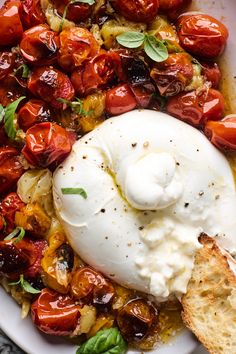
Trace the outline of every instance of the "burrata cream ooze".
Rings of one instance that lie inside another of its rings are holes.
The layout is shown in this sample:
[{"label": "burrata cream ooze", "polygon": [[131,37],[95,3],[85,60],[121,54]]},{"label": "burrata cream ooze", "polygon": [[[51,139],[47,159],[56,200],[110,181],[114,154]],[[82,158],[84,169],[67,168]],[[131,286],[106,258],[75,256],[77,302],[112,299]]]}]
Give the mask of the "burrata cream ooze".
[{"label": "burrata cream ooze", "polygon": [[[72,246],[84,261],[120,284],[152,295],[159,301],[164,301],[172,294],[179,296],[185,292],[193,267],[195,251],[200,247],[198,237],[202,231],[218,239],[221,246],[232,252],[236,250],[235,232],[236,228],[236,197],[234,180],[230,166],[226,158],[196,129],[174,118],[162,113],[148,110],[140,111],[136,110],[108,120],[74,144],[71,154],[54,173],[53,186],[54,202],[57,214]],[[88,194],[86,198],[79,194],[62,194],[62,188],[81,188]]]}]

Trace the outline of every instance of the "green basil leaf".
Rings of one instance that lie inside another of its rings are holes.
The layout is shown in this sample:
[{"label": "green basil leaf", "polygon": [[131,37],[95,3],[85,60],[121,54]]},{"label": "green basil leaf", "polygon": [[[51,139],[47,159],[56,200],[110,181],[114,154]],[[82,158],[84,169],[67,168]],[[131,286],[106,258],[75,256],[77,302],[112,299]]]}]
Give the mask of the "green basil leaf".
[{"label": "green basil leaf", "polygon": [[4,238],[4,240],[10,240],[16,237],[17,235],[17,237],[14,241],[14,243],[17,243],[23,239],[25,235],[25,230],[21,227],[16,227],[9,235]]},{"label": "green basil leaf", "polygon": [[20,280],[16,282],[11,282],[7,284],[10,286],[14,286],[22,284],[21,283],[21,279],[18,279]]},{"label": "green basil leaf", "polygon": [[5,113],[5,111],[4,107],[0,104],[0,123],[3,121]]},{"label": "green basil leaf", "polygon": [[118,43],[125,47],[130,48],[136,48],[140,47],[143,43],[145,39],[145,35],[142,33],[133,31],[129,31],[117,36],[116,39]]},{"label": "green basil leaf", "polygon": [[86,191],[82,188],[61,188],[62,194],[65,195],[80,195],[85,199],[87,199],[87,195]]},{"label": "green basil leaf", "polygon": [[83,116],[87,116],[91,115],[92,112],[93,114],[93,110],[87,111],[86,112],[83,108],[83,101],[81,99],[77,98],[75,98],[75,101],[71,101],[61,98],[59,98],[56,100],[64,104],[65,104],[69,107],[76,113]]},{"label": "green basil leaf", "polygon": [[70,2],[71,4],[76,3],[84,3],[90,5],[91,5],[95,4],[95,0],[71,0]]},{"label": "green basil leaf", "polygon": [[153,60],[157,62],[161,62],[165,61],[168,57],[168,51],[166,47],[162,41],[157,39],[155,36],[150,35],[146,35],[145,37],[144,46],[144,50],[149,57]]},{"label": "green basil leaf", "polygon": [[15,139],[16,137],[16,129],[14,125],[15,113],[18,106],[21,101],[27,97],[23,96],[11,103],[7,106],[5,110],[4,121],[4,125],[7,136],[11,139]]},{"label": "green basil leaf", "polygon": [[29,67],[25,64],[23,64],[17,68],[14,72],[15,74],[19,72],[20,71],[22,71],[22,76],[21,74],[22,78],[28,79],[27,78],[29,77],[30,71]]},{"label": "green basil leaf", "polygon": [[111,328],[109,329],[105,329],[98,332],[95,336],[91,338],[86,342],[77,350],[76,354],[122,354],[126,353],[127,349],[127,345],[117,328]]},{"label": "green basil leaf", "polygon": [[37,294],[41,293],[41,291],[32,287],[30,283],[24,279],[23,275],[21,275],[21,283],[22,289],[29,293],[33,294]]}]

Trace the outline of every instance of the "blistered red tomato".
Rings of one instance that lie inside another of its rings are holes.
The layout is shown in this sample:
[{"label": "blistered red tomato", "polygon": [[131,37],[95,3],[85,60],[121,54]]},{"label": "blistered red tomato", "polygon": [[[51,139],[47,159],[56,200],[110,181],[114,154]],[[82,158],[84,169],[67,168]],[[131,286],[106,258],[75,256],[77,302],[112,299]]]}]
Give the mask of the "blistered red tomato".
[{"label": "blistered red tomato", "polygon": [[186,6],[190,5],[190,4],[192,0],[159,0],[159,8],[160,12],[161,12],[167,16],[171,19],[175,19],[178,15]]},{"label": "blistered red tomato", "polygon": [[69,29],[63,30],[60,34],[60,47],[58,61],[60,65],[64,70],[69,71],[73,71],[76,67],[80,66],[83,62],[89,60],[95,56],[99,51],[100,47],[98,43],[94,37],[91,32],[84,28],[78,27],[74,27]]},{"label": "blistered red tomato", "polygon": [[72,141],[69,133],[63,128],[56,124],[48,122],[36,124],[26,131],[26,136],[25,145],[22,152],[27,160],[33,165],[39,167],[47,167],[53,165],[57,165],[61,162],[67,157],[71,150],[73,141]]},{"label": "blistered red tomato", "polygon": [[202,74],[206,80],[211,83],[211,87],[217,89],[219,86],[221,78],[221,72],[219,67],[217,63],[213,62],[202,62],[201,60]]},{"label": "blistered red tomato", "polygon": [[4,79],[13,69],[15,62],[15,58],[13,53],[8,51],[2,51],[4,52],[0,52],[0,80]]},{"label": "blistered red tomato", "polygon": [[53,0],[54,5],[61,16],[63,16],[66,7],[67,5],[68,7],[67,9],[66,18],[70,21],[72,21],[76,23],[79,23],[86,20],[91,14],[93,10],[94,6],[84,3],[71,3],[69,6],[70,0]]},{"label": "blistered red tomato", "polygon": [[5,79],[1,81],[0,88],[0,105],[1,103],[4,107],[6,106],[12,102],[25,95],[27,90],[23,87],[22,83],[24,83],[15,76],[17,75],[9,74]]},{"label": "blistered red tomato", "polygon": [[33,321],[38,328],[42,331],[48,334],[64,336],[70,335],[76,328],[79,323],[80,313],[80,308],[75,302],[69,295],[62,295],[52,290],[47,289],[43,289],[37,300],[33,303],[31,309],[32,317]]},{"label": "blistered red tomato", "polygon": [[40,0],[21,0],[22,4],[21,17],[24,28],[27,29],[32,27],[46,22],[46,19],[42,10]]},{"label": "blistered red tomato", "polygon": [[122,84],[120,85],[106,91],[106,98],[105,105],[107,113],[111,115],[117,115],[125,113],[132,110],[137,107],[137,102],[133,93],[128,84]]},{"label": "blistered red tomato", "polygon": [[98,89],[103,88],[111,82],[115,78],[117,65],[119,65],[120,59],[119,55],[114,52],[108,52],[102,51],[94,57],[89,61],[82,67],[76,70],[72,73],[71,80],[77,94],[85,96],[93,92]]},{"label": "blistered red tomato", "polygon": [[49,109],[44,101],[36,99],[31,99],[19,110],[18,115],[18,122],[19,126],[22,130],[26,131],[35,124],[43,122],[52,121],[50,109]]},{"label": "blistered red tomato", "polygon": [[20,40],[23,34],[23,29],[19,13],[21,9],[21,2],[19,1],[10,1],[12,2],[7,2],[0,10],[0,27],[1,31],[0,42],[0,46],[13,46],[17,44]]},{"label": "blistered red tomato", "polygon": [[227,117],[220,121],[208,121],[206,124],[205,129],[205,133],[216,147],[222,150],[229,151],[236,151],[236,116],[231,116]]},{"label": "blistered red tomato", "polygon": [[55,32],[51,31],[48,25],[42,24],[31,28],[24,32],[22,40],[20,44],[20,51],[22,56],[24,60],[35,65],[49,65],[53,63],[56,59],[56,55],[59,48],[59,40],[58,36]]},{"label": "blistered red tomato", "polygon": [[15,213],[25,206],[25,205],[16,193],[12,192],[4,198],[0,204],[0,214],[3,216],[6,223],[5,232],[6,233],[8,234],[12,232],[15,227],[15,221],[14,223],[15,217]]},{"label": "blistered red tomato", "polygon": [[62,108],[63,104],[58,101],[58,98],[62,98],[67,100],[71,100],[74,96],[74,89],[70,80],[68,76],[62,72],[50,66],[51,67],[40,67],[34,69],[28,83],[28,89],[36,96],[43,99],[44,101],[49,103],[52,106],[56,108]]},{"label": "blistered red tomato", "polygon": [[89,267],[83,267],[77,271],[73,276],[71,284],[71,292],[74,298],[83,302],[88,303],[92,303],[95,305],[106,305],[110,304],[115,294],[114,288],[110,282],[104,278],[101,274]]},{"label": "blistered red tomato", "polygon": [[203,14],[195,14],[191,15],[184,15],[179,18],[177,26],[178,34],[181,46],[187,51],[197,56],[207,58],[214,58],[220,55],[223,51],[225,47],[227,39],[229,34],[227,28],[221,22],[214,18],[210,16]]},{"label": "blistered red tomato", "polygon": [[173,96],[181,92],[185,89],[187,85],[189,85],[193,77],[193,69],[192,58],[189,54],[185,53],[173,53],[175,54],[170,54],[167,60],[161,63],[156,64],[151,71],[151,76],[153,80],[154,80],[159,91],[162,96]]},{"label": "blistered red tomato", "polygon": [[159,4],[159,0],[114,0],[113,2],[112,0],[112,5],[116,10],[116,11],[127,19],[131,21],[138,22],[148,22],[154,19],[158,12]]},{"label": "blistered red tomato", "polygon": [[19,153],[15,148],[5,146],[7,147],[1,147],[0,150],[0,195],[5,194],[7,193],[9,189],[14,188],[15,185],[18,180],[23,173],[24,171],[23,167],[20,161],[20,158]]},{"label": "blistered red tomato", "polygon": [[192,91],[187,93],[182,93],[169,99],[166,108],[167,112],[177,118],[184,121],[197,127],[201,127],[209,120],[219,120],[222,118],[224,110],[224,99],[222,94],[218,90],[210,89],[205,91],[201,92]]}]

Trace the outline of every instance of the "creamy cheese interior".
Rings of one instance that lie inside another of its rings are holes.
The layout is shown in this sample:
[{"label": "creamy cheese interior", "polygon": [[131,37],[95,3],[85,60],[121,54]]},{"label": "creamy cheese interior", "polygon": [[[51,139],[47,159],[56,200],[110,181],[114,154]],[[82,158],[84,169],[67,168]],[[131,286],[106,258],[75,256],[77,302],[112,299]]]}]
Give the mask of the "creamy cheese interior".
[{"label": "creamy cheese interior", "polygon": [[[196,129],[163,113],[145,110],[141,111],[137,110],[108,120],[74,144],[71,154],[57,170],[54,175],[53,188],[55,208],[74,250],[89,264],[116,281],[128,287],[153,295],[157,301],[164,301],[172,294],[180,295],[186,292],[186,288],[192,272],[195,251],[200,247],[198,237],[202,231],[211,236],[216,236],[221,246],[232,252],[236,252],[236,197],[234,180],[229,164],[224,156],[212,146],[203,134]],[[61,188],[83,188],[87,194],[87,200],[80,195],[63,195]]]}]

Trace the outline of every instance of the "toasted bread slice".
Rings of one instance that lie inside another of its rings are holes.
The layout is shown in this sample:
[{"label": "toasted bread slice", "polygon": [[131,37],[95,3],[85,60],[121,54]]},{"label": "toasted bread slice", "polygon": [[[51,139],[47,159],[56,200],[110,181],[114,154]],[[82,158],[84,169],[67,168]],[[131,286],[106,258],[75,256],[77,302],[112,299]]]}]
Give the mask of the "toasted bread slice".
[{"label": "toasted bread slice", "polygon": [[189,281],[187,292],[182,299],[183,310],[182,317],[185,324],[197,337],[211,354],[236,354],[236,272],[236,263],[232,257],[218,246],[215,240],[203,234],[199,239],[203,246],[197,253],[195,259],[195,264],[190,282]]}]

